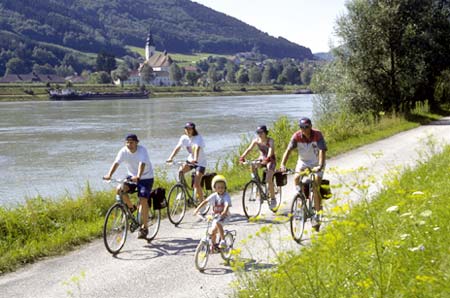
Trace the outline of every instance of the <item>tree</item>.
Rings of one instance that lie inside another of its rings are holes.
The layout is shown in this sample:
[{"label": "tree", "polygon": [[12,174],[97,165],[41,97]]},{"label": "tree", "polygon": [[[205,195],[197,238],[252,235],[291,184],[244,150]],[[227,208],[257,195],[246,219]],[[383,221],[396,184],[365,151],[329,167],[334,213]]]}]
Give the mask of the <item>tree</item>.
[{"label": "tree", "polygon": [[[353,81],[358,94],[367,98],[361,98],[361,102],[372,102],[371,108],[384,111],[408,111],[415,101],[428,99],[434,105],[434,91],[435,81],[442,71],[450,67],[450,40],[449,3],[445,1],[382,0],[377,1],[353,1],[347,3],[348,14],[338,19],[337,34],[342,40],[340,47],[335,50],[335,55],[347,69],[347,80]],[[352,107],[356,110],[361,110],[361,104],[355,98]]]},{"label": "tree", "polygon": [[260,83],[262,78],[262,74],[260,69],[258,66],[254,65],[250,68],[248,75],[249,77],[249,81],[252,83]]},{"label": "tree", "polygon": [[90,83],[97,84],[107,84],[111,83],[111,77],[108,73],[104,71],[99,71],[101,72],[96,72],[91,74],[89,80]]},{"label": "tree", "polygon": [[172,80],[174,82],[179,83],[181,80],[183,76],[182,72],[180,68],[176,63],[172,63],[170,67],[169,72],[170,80]]},{"label": "tree", "polygon": [[72,66],[60,65],[61,66],[56,66],[55,69],[57,75],[62,77],[66,77],[72,75],[74,75],[75,71]]},{"label": "tree", "polygon": [[210,65],[207,75],[209,83],[214,85],[218,80],[219,82],[220,77],[216,69],[215,65]]},{"label": "tree", "polygon": [[295,84],[299,83],[300,75],[300,74],[297,67],[295,65],[289,64],[284,67],[282,72],[281,75],[281,76],[285,78],[285,83]]},{"label": "tree", "polygon": [[38,64],[42,65],[47,63],[48,64],[53,65],[57,64],[58,60],[54,54],[53,53],[46,50],[38,47],[34,47],[32,55],[32,59]]},{"label": "tree", "polygon": [[153,69],[146,63],[144,63],[140,71],[140,74],[143,82],[148,83],[149,83],[152,81],[153,81],[155,75]]},{"label": "tree", "polygon": [[244,69],[240,69],[237,74],[236,77],[238,83],[243,84],[247,84],[249,81],[249,77],[247,71]]},{"label": "tree", "polygon": [[262,77],[261,79],[262,83],[267,84],[271,83],[271,82],[277,78],[277,75],[275,70],[271,63],[267,63],[264,68],[262,73]]},{"label": "tree", "polygon": [[231,62],[227,62],[225,72],[226,70],[226,74],[225,78],[227,82],[231,83],[235,83],[236,81],[236,70],[237,66],[233,63]]},{"label": "tree", "polygon": [[108,73],[109,73],[116,68],[116,63],[115,56],[112,54],[107,53],[103,51],[102,51],[98,53],[96,60],[96,70],[99,71],[104,71]]},{"label": "tree", "polygon": [[118,68],[115,70],[111,72],[111,76],[114,81],[119,80],[120,80],[121,85],[123,88],[124,81],[126,81],[129,77],[129,71],[126,65],[122,64],[120,64]]},{"label": "tree", "polygon": [[26,65],[24,61],[22,59],[14,57],[9,60],[6,65],[6,73],[9,74],[20,74],[29,73],[30,70],[29,69]]},{"label": "tree", "polygon": [[32,69],[34,73],[41,74],[55,74],[56,72],[54,68],[51,65],[47,64],[44,65],[34,64]]},{"label": "tree", "polygon": [[190,86],[194,86],[197,81],[199,77],[199,76],[196,72],[188,71],[187,73],[186,71],[185,78],[186,80]]}]

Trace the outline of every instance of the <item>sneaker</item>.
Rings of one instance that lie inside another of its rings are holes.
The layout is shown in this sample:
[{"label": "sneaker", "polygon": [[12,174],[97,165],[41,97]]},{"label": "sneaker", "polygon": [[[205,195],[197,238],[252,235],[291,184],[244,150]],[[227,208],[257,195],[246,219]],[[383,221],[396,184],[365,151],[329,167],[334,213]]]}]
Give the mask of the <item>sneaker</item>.
[{"label": "sneaker", "polygon": [[270,209],[272,209],[272,210],[276,208],[277,206],[277,200],[274,198],[270,200],[269,205]]},{"label": "sneaker", "polygon": [[225,240],[221,240],[219,244],[219,248],[223,249],[226,248],[227,248],[227,244]]},{"label": "sneaker", "polygon": [[141,239],[146,239],[146,238],[148,234],[148,229],[146,228],[142,228],[139,230],[138,237],[136,238]]},{"label": "sneaker", "polygon": [[320,219],[319,215],[314,215],[311,220],[311,224],[313,228],[317,231],[319,230],[320,226]]}]

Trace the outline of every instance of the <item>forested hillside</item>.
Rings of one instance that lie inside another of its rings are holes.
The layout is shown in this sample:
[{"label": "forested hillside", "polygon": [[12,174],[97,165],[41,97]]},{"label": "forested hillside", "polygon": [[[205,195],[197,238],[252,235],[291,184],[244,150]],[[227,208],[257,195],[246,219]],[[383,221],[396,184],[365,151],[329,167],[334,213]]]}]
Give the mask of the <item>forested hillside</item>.
[{"label": "forested hillside", "polygon": [[233,54],[237,52],[249,51],[256,47],[263,54],[276,58],[290,57],[302,60],[306,58],[313,59],[312,53],[309,49],[293,43],[283,38],[272,37],[238,20],[188,0],[21,0],[2,0],[0,4],[0,33],[1,49],[15,51],[26,45],[32,45],[38,42],[50,43],[86,52],[96,53],[100,50],[105,50],[119,57],[127,54],[126,45],[143,47],[149,29],[153,31],[155,44],[158,49],[181,53],[204,52],[223,54]]}]

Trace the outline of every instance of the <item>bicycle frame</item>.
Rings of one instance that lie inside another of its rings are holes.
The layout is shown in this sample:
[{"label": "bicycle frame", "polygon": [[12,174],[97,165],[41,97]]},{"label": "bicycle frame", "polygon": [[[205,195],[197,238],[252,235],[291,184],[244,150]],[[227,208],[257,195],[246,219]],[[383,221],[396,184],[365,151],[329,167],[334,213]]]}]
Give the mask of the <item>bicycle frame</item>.
[{"label": "bicycle frame", "polygon": [[[228,263],[231,259],[231,253],[235,239],[236,235],[236,230],[224,230],[224,239],[227,244],[227,248],[221,248],[217,246],[217,243],[213,243],[212,239],[212,235],[210,231],[213,221],[215,217],[211,215],[206,217],[200,216],[199,217],[207,221],[207,225],[205,230],[205,234],[199,242],[196,249],[194,257],[195,261],[195,266],[199,271],[203,272],[206,267],[208,259],[210,254],[215,253],[220,253],[223,260]],[[221,239],[218,236],[217,239]]]},{"label": "bicycle frame", "polygon": [[[297,174],[301,175],[300,176],[297,193],[295,195],[292,201],[290,221],[291,234],[293,238],[296,242],[300,243],[303,233],[305,224],[307,220],[311,220],[316,214],[314,203],[314,186],[316,179],[316,174],[309,169],[307,169]],[[305,193],[305,186],[309,187],[308,188],[308,193]],[[289,175],[295,173],[289,170],[288,170]],[[318,227],[315,227],[316,231],[318,231]]]}]

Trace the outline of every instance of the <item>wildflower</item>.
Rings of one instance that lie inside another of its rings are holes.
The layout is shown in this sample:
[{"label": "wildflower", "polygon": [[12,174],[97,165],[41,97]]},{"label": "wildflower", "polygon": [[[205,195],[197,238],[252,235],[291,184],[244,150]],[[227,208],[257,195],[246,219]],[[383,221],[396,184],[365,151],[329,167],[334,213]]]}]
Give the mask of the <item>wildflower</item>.
[{"label": "wildflower", "polygon": [[418,222],[418,225],[421,226],[426,224],[426,222],[422,220]]},{"label": "wildflower", "polygon": [[441,227],[437,227],[433,228],[434,231],[438,231],[440,228]]},{"label": "wildflower", "polygon": [[420,212],[420,216],[425,217],[430,217],[432,215],[432,211],[430,210],[427,210],[423,211],[421,214]]},{"label": "wildflower", "polygon": [[424,245],[422,244],[416,247],[410,248],[408,250],[412,252],[420,251],[424,251],[425,249]]},{"label": "wildflower", "polygon": [[386,209],[386,212],[390,212],[389,213],[393,212],[397,212],[399,209],[399,207],[395,205],[393,206],[392,206]]},{"label": "wildflower", "polygon": [[412,213],[411,212],[407,212],[402,214],[401,213],[400,217],[406,217],[412,215]]},{"label": "wildflower", "polygon": [[402,234],[401,236],[400,234],[400,239],[403,240],[404,240],[409,237],[410,237],[410,234]]},{"label": "wildflower", "polygon": [[421,191],[416,191],[411,194],[414,196],[424,195],[425,194]]}]

